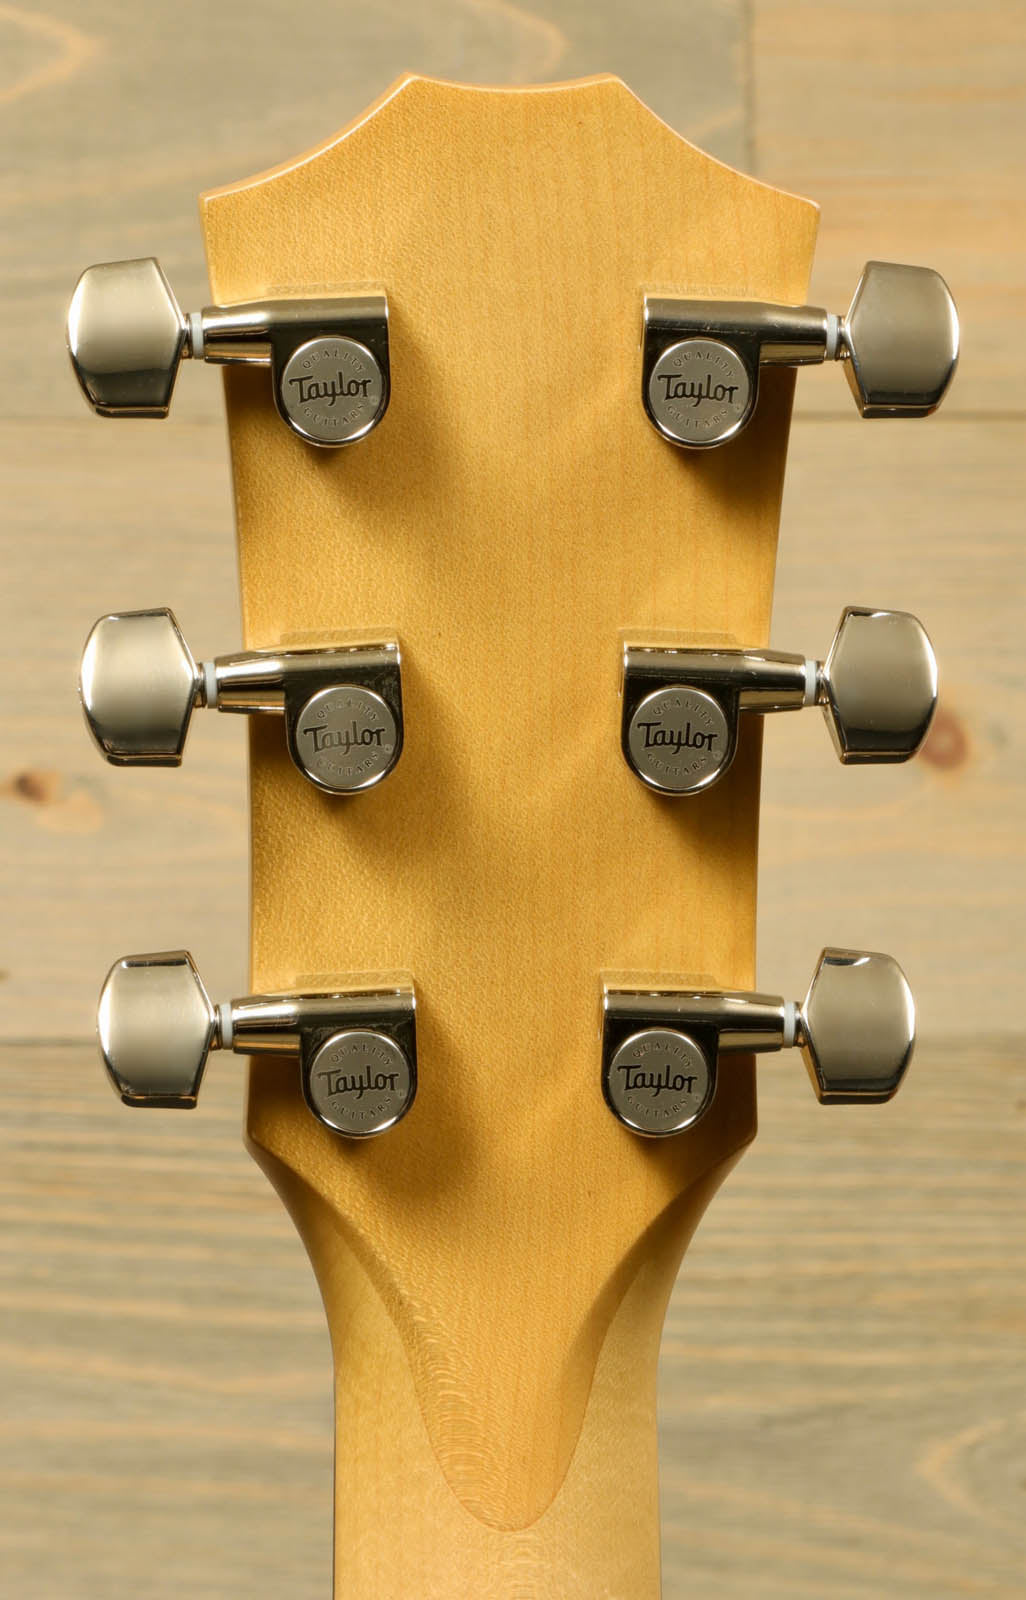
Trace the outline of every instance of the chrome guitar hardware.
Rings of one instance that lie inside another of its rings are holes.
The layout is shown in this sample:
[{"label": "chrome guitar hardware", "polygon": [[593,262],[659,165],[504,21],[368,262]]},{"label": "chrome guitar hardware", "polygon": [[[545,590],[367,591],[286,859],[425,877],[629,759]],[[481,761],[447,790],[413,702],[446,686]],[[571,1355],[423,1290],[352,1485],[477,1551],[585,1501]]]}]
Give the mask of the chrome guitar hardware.
[{"label": "chrome guitar hardware", "polygon": [[809,306],[785,306],[752,300],[674,299],[646,295],[644,302],[643,402],[650,421],[663,437],[685,447],[700,448],[724,444],[745,428],[757,404],[760,366],[813,364],[836,360],[842,362],[860,414],[865,417],[923,417],[938,409],[958,365],[959,333],[956,308],[944,279],[932,269],[871,261],[864,268],[846,317]]},{"label": "chrome guitar hardware", "polygon": [[81,664],[80,693],[89,730],[104,757],[114,765],[179,766],[194,705],[227,712],[284,714],[287,749],[296,767],[313,784],[330,794],[352,794],[374,787],[394,769],[402,750],[403,724],[399,646],[394,639],[340,646],[242,652],[197,665],[169,608],[106,615],[95,624],[87,640]]},{"label": "chrome guitar hardware", "polygon": [[112,1083],[125,1105],[194,1109],[209,1052],[218,1048],[250,1055],[298,1056],[303,1096],[311,1112],[332,1131],[353,1139],[377,1135],[394,1126],[408,1111],[416,1093],[415,996],[412,980],[403,975],[381,979],[342,980],[328,992],[260,995],[213,1005],[188,951],[175,951],[127,956],[112,966],[100,994],[97,1029],[103,1060]]},{"label": "chrome guitar hardware", "polygon": [[183,313],[160,266],[153,257],[91,266],[80,276],[68,313],[67,342],[75,374],[89,404],[101,416],[167,417],[180,362],[187,358],[221,364],[238,363],[271,367],[273,400],[283,420],[307,443],[329,447],[350,444],[365,437],[383,418],[389,399],[388,305],[384,293],[341,294],[329,297],[259,300]]},{"label": "chrome guitar hardware", "polygon": [[727,1054],[777,1051],[797,1045],[801,1049],[817,1099],[823,1104],[884,1103],[897,1092],[912,1056],[915,1036],[915,1007],[904,973],[891,956],[829,948],[823,951],[805,999],[801,1004],[761,994],[663,985],[626,986],[610,978],[603,985],[602,1087],[607,1104],[617,1119],[634,1132],[654,1138],[679,1133],[695,1124],[713,1102],[719,1058]]},{"label": "chrome guitar hardware", "polygon": [[902,612],[846,607],[825,663],[779,652],[627,641],[623,642],[621,748],[629,767],[649,788],[668,795],[694,794],[710,786],[728,769],[736,752],[739,714],[792,710],[819,704],[843,764],[905,762],[919,750],[930,724],[937,700],[937,663],[927,634],[915,616]]}]

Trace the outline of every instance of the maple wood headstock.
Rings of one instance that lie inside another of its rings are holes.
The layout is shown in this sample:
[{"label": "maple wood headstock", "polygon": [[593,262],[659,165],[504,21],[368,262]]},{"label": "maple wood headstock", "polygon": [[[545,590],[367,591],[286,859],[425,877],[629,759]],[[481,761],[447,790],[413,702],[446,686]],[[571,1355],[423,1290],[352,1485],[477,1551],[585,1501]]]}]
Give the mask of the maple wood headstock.
[{"label": "maple wood headstock", "polygon": [[766,642],[793,374],[768,369],[753,423],[727,448],[689,456],[655,436],[638,399],[643,295],[664,292],[798,303],[806,296],[817,210],[722,166],[681,140],[613,77],[511,92],[407,78],[333,141],[271,172],[204,196],[201,212],[216,303],[384,289],[390,309],[391,406],[381,425],[358,447],[318,452],[281,426],[259,370],[225,371],[247,648],[280,648],[367,627],[398,637],[403,653],[406,732],[402,763],[379,790],[340,802],[303,783],[274,729],[252,725],[252,986],[268,993],[365,971],[409,970],[418,985],[419,1099],[388,1136],[358,1146],[336,1139],[306,1111],[295,1074],[266,1059],[251,1064],[249,1144],[292,1210],[321,1283],[335,1344],[338,1389],[337,1592],[349,1595],[655,1595],[658,1583],[653,1377],[664,1305],[682,1252],[713,1190],[756,1130],[752,1060],[734,1057],[707,1116],[677,1141],[638,1141],[611,1117],[599,1088],[601,975],[608,970],[704,976],[727,988],[753,988],[760,737],[755,718],[716,792],[678,806],[642,789],[619,758],[617,680],[622,630],[674,629],[715,644]]}]

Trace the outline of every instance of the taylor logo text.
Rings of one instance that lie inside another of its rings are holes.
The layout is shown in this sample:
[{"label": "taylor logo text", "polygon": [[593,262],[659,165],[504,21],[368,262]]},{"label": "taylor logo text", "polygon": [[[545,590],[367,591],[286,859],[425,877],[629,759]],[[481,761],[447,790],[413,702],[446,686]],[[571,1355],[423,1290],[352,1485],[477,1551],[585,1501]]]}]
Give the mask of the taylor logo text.
[{"label": "taylor logo text", "polygon": [[706,750],[712,752],[716,733],[694,729],[689,719],[682,729],[667,728],[661,721],[641,721],[636,725],[644,731],[645,739],[644,748],[668,748],[676,754],[685,749]]},{"label": "taylor logo text", "polygon": [[381,748],[384,732],[383,728],[359,728],[354,718],[349,729],[337,729],[318,727],[302,729],[302,733],[313,740],[313,748],[315,755],[327,749],[340,749],[345,756],[353,748],[366,747]]},{"label": "taylor logo text", "polygon": [[326,402],[329,407],[333,407],[339,398],[366,397],[372,381],[370,378],[346,378],[339,369],[334,378],[293,377],[288,379],[289,384],[297,386],[299,393],[299,404],[306,404],[313,401]]},{"label": "taylor logo text", "polygon": [[354,1095],[357,1100],[361,1099],[366,1092],[395,1092],[399,1074],[380,1072],[374,1073],[367,1069],[356,1074],[348,1074],[342,1071],[328,1068],[320,1071],[317,1076],[325,1081],[326,1092],[331,1096],[346,1094]]},{"label": "taylor logo text", "polygon": [[624,1074],[624,1090],[630,1092],[636,1092],[647,1089],[651,1092],[651,1098],[657,1098],[664,1091],[678,1093],[682,1092],[693,1093],[698,1074],[672,1073],[668,1066],[658,1073],[649,1071],[639,1066],[627,1064],[618,1066],[617,1070]]},{"label": "taylor logo text", "polygon": [[665,401],[690,400],[694,408],[704,401],[733,403],[740,386],[714,383],[711,373],[707,373],[703,381],[688,379],[665,373],[656,373],[657,380],[666,385],[664,397]]}]

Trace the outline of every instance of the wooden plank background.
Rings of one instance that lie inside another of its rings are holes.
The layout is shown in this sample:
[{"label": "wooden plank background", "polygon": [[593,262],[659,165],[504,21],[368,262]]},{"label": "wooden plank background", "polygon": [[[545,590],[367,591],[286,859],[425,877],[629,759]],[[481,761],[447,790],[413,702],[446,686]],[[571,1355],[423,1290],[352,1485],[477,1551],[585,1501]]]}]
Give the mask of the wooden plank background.
[{"label": "wooden plank background", "polygon": [[182,773],[118,773],[97,761],[81,726],[74,689],[80,643],[96,614],[115,607],[171,603],[200,654],[236,648],[238,626],[227,462],[216,377],[186,367],[168,424],[119,428],[88,417],[66,372],[61,321],[74,276],[89,261],[157,252],[185,303],[206,298],[194,196],[305,147],[358,111],[403,69],[495,83],[618,71],[659,114],[714,154],[821,202],[824,218],[812,298],[842,309],[865,256],[932,263],[949,277],[963,314],[965,358],[946,412],[920,427],[859,424],[836,371],[802,375],[784,513],[774,635],[780,648],[822,650],[844,602],[905,606],[922,614],[942,658],[942,708],[926,757],[908,771],[842,772],[816,717],[779,718],[767,731],[760,930],[762,982],[800,994],[821,942],[890,948],[905,964],[922,1005],[922,1046],[904,1095],[883,1112],[821,1111],[792,1065],[762,1071],[760,1140],[717,1200],[688,1257],[667,1323],[662,1378],[666,1598],[1014,1596],[1026,1590],[1026,1201],[1020,959],[1023,928],[1023,403],[1026,321],[1022,187],[1026,6],[1001,0],[828,0],[548,1],[531,9],[501,0],[352,0],[299,8],[278,0],[144,7],[108,0],[57,0],[43,8],[0,4],[0,111],[8,160],[0,184],[0,466],[4,482],[0,867],[5,914],[0,941],[0,1591],[26,1600],[325,1595],[329,1592],[330,1406],[328,1346],[316,1292],[292,1227],[239,1144],[240,1074],[218,1061],[201,1111],[186,1120],[119,1113],[88,1043],[98,981],[118,953],[189,943],[214,988],[239,993],[246,972],[245,785],[242,729],[233,719],[197,718]]}]

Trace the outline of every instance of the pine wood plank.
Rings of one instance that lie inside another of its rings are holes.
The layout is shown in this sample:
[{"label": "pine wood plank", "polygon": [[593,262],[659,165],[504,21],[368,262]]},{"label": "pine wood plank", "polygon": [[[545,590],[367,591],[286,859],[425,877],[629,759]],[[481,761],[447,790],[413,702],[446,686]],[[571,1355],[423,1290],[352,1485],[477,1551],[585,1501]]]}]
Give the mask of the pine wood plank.
[{"label": "pine wood plank", "polygon": [[192,942],[221,992],[239,992],[245,969],[246,870],[245,731],[238,718],[196,715],[181,770],[126,771],[106,766],[91,743],[77,699],[78,665],[86,635],[96,617],[110,610],[170,604],[199,657],[239,647],[238,597],[223,427],[175,422],[124,431],[84,415],[72,423],[0,423],[0,451],[5,488],[4,583],[0,604],[0,660],[12,686],[0,709],[0,891],[14,912],[0,937],[3,1032],[7,1038],[81,1038],[89,1035],[102,967],[129,949],[176,948]]},{"label": "pine wood plank", "polygon": [[[714,153],[738,160],[751,131],[758,174],[819,198],[824,209],[813,297],[840,306],[866,253],[926,260],[947,272],[966,318],[967,356],[943,417],[926,432],[816,423],[794,429],[774,627],[781,648],[827,635],[840,602],[860,597],[919,609],[941,648],[949,764],[915,775],[923,823],[896,857],[830,757],[815,718],[779,719],[767,743],[760,933],[763,973],[805,979],[807,946],[852,926],[906,960],[929,1026],[926,1047],[895,1107],[909,1155],[907,1183],[883,1182],[896,1222],[856,1254],[846,1199],[866,1204],[868,1145],[839,1144],[800,1084],[763,1077],[761,1138],[714,1206],[690,1255],[686,1302],[708,1301],[685,1325],[675,1297],[663,1360],[665,1593],[789,1597],[1019,1596],[1021,1588],[1021,1174],[1018,1045],[939,1060],[939,1035],[987,1013],[1018,1029],[1016,942],[1021,941],[1022,679],[1016,636],[1021,610],[1021,424],[997,426],[993,414],[1020,407],[1022,228],[1015,166],[1022,143],[1020,8],[756,4],[754,40],[744,38],[738,6],[682,7],[673,0],[642,10],[566,4],[557,19],[571,46],[558,71],[617,70],[667,119]],[[2,1025],[19,1036],[87,1030],[100,969],[120,950],[191,938],[214,982],[232,988],[244,964],[244,782],[237,724],[198,718],[173,805],[164,779],[107,772],[91,754],[70,691],[80,634],[109,605],[173,600],[197,647],[224,648],[238,637],[218,384],[187,370],[175,411],[210,428],[127,441],[84,416],[55,337],[71,281],[86,260],[159,250],[186,302],[205,295],[193,204],[200,187],[312,141],[408,64],[463,78],[545,77],[550,41],[504,7],[421,7],[261,10],[243,73],[231,70],[232,5],[123,12],[57,0],[57,41],[9,6],[0,17],[10,171],[0,190],[5,302],[13,335],[0,346],[7,615],[0,827],[8,918]],[[325,1595],[330,1537],[328,1354],[314,1289],[290,1228],[238,1144],[238,1086],[212,1074],[202,1115],[159,1132],[119,1118],[91,1055],[0,1054],[8,1085],[29,1067],[44,1103],[0,1117],[8,1284],[44,1307],[4,1305],[2,1587],[22,1596]],[[854,417],[836,373],[808,372],[799,385],[799,410]],[[125,1303],[153,1286],[187,1306],[187,1318],[126,1316]],[[677,1520],[683,1493],[698,1494],[694,1461],[707,1463],[713,1492],[700,1528]],[[47,1299],[62,1277],[85,1284],[103,1317]],[[186,1192],[201,1230],[170,1239],[166,1213]],[[783,1190],[792,1222],[784,1244],[757,1233]],[[329,81],[309,79],[310,28],[333,54]],[[838,569],[823,547],[840,524],[859,528]],[[816,1334],[826,1327],[844,1343],[835,1367],[825,1364]],[[745,56],[755,59],[754,126],[744,118]],[[154,528],[196,553],[176,572]],[[696,1413],[696,1352],[716,1383]],[[746,1186],[779,1147],[776,1187]],[[832,847],[828,823],[860,847],[850,862]],[[735,1318],[744,1335],[723,1353],[723,1324]],[[983,417],[942,433],[957,409]],[[843,1168],[850,1189],[816,1189]],[[960,1118],[967,1080],[980,1099]],[[9,93],[42,68],[31,95]]]},{"label": "pine wood plank", "polygon": [[[401,0],[322,6],[283,5],[280,0],[179,0],[175,6],[115,7],[100,0],[48,0],[44,10],[26,5],[0,7],[0,114],[6,113],[7,174],[0,179],[0,275],[12,338],[0,341],[0,416],[82,417],[82,401],[69,381],[58,332],[75,279],[90,262],[157,254],[187,309],[207,303],[208,284],[196,219],[196,195],[240,172],[256,171],[311,146],[359,112],[404,70],[463,81],[508,84],[614,71],[672,125],[718,158],[744,166],[746,128],[743,0],[683,10],[677,0],[647,0],[643,9],[555,0],[536,5],[508,0]],[[220,384],[209,375],[186,371],[174,403],[179,417],[222,420]]]},{"label": "pine wood plank", "polygon": [[[1017,1039],[950,1046],[927,1041],[898,1100],[876,1113],[816,1106],[799,1071],[781,1061],[760,1066],[760,1136],[706,1215],[669,1308],[660,1385],[665,1600],[693,1593],[729,1600],[835,1595],[847,1600],[1018,1600],[1026,1549],[1021,1480],[1026,1437],[1021,1382],[1026,1309],[1025,1074]],[[0,1119],[0,1489],[0,1586],[22,1600],[170,1600],[173,1595],[319,1600],[328,1592],[331,1533],[331,1360],[314,1280],[288,1218],[239,1143],[242,1064],[215,1057],[199,1112],[134,1114],[114,1102],[92,1049],[45,1046],[0,1049],[5,1114]]]},{"label": "pine wood plank", "polygon": [[[949,413],[1022,412],[1022,373],[1026,360],[1022,286],[1026,273],[1026,232],[1021,199],[1026,123],[1023,64],[1026,53],[1026,9],[1003,0],[898,0],[830,0],[753,0],[751,33],[753,170],[767,180],[817,197],[823,212],[812,291],[815,303],[844,310],[866,256],[931,265],[946,276],[959,306],[963,332],[963,360],[946,406]],[[798,385],[798,411],[844,412],[850,403],[845,387],[819,372]]]}]

